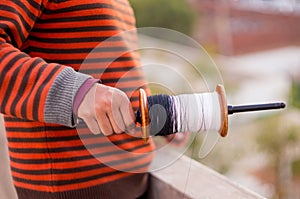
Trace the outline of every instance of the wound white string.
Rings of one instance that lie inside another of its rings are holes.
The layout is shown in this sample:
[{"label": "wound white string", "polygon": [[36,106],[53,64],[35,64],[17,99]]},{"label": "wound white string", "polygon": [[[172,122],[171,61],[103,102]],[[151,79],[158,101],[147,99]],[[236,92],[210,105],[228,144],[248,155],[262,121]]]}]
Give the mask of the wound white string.
[{"label": "wound white string", "polygon": [[189,94],[180,95],[171,97],[174,123],[173,124],[173,132],[197,132],[210,130],[214,130],[219,131],[221,124],[221,115],[220,104],[219,100],[218,93],[215,92],[211,93]]}]

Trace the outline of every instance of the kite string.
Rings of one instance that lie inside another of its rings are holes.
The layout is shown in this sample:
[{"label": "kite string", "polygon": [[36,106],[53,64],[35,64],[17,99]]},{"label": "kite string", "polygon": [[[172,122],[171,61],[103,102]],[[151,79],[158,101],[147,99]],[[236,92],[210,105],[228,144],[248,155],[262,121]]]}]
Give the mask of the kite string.
[{"label": "kite string", "polygon": [[171,97],[172,104],[173,108],[172,107],[173,113],[173,131],[174,129],[178,132],[197,132],[210,130],[214,130],[219,131],[221,124],[221,115],[220,104],[219,100],[218,93],[214,92],[212,93],[190,94],[186,94],[174,96]]}]

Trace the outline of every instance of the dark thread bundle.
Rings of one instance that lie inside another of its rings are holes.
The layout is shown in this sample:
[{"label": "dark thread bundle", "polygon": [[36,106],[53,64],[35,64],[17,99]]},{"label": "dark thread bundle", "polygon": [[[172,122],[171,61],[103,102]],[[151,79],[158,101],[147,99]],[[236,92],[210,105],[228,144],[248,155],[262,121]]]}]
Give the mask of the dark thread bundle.
[{"label": "dark thread bundle", "polygon": [[[165,95],[157,95],[153,96],[149,96],[148,99],[148,104],[150,123],[150,135],[153,136],[163,136],[172,134],[177,132],[177,124],[176,119],[174,116],[176,111],[173,107],[173,100],[171,96]],[[139,110],[136,114],[137,118],[137,122],[141,122],[141,117],[140,112]]]}]

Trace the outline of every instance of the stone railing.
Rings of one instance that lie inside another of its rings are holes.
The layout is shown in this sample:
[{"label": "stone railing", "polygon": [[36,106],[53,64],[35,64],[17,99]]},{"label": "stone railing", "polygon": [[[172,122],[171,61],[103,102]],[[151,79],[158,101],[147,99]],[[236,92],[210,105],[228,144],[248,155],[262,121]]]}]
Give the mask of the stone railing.
[{"label": "stone railing", "polygon": [[[152,172],[151,179],[150,194],[150,198],[157,199],[164,199],[168,198],[173,199],[190,199],[194,198],[201,199],[262,199],[263,197],[239,185],[232,182],[224,176],[203,165],[196,161],[195,161],[188,157],[184,156],[180,158],[172,164],[164,168],[157,171]],[[161,157],[167,154],[159,154]]]}]

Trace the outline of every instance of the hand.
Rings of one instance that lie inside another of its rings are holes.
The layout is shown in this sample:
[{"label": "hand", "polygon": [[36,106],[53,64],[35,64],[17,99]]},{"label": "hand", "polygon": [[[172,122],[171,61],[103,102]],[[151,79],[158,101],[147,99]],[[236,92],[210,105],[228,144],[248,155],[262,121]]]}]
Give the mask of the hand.
[{"label": "hand", "polygon": [[125,93],[118,89],[100,84],[94,84],[91,88],[87,93],[83,100],[78,109],[78,117],[84,120],[90,130],[95,134],[103,133],[106,136],[110,135],[114,133],[119,134],[123,132],[135,133],[135,115],[132,108],[131,104],[128,98]]}]

